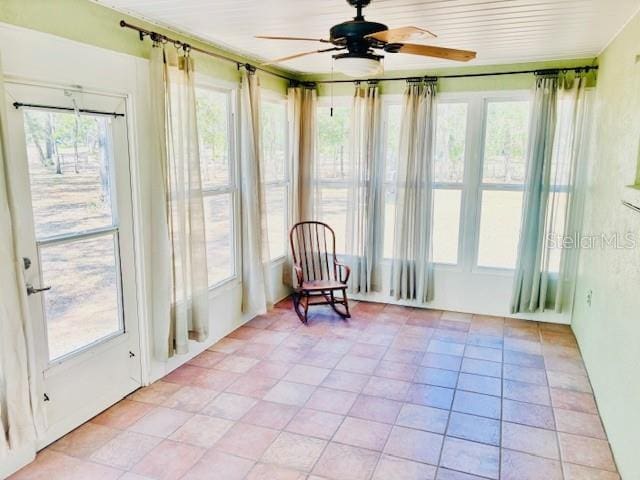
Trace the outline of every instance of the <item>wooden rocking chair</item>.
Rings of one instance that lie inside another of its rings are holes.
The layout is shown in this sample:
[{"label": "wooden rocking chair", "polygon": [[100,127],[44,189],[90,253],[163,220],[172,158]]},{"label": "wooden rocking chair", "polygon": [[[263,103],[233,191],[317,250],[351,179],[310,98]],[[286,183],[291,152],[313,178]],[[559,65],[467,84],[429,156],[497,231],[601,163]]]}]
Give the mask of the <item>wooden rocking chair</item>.
[{"label": "wooden rocking chair", "polygon": [[[324,223],[316,221],[308,221],[295,224],[290,231],[290,241],[297,284],[294,290],[293,299],[294,309],[303,323],[307,323],[309,306],[316,305],[329,305],[342,319],[350,317],[346,290],[351,268],[338,262],[336,255],[335,236],[333,229]],[[334,295],[337,291],[341,291],[341,298]]]}]

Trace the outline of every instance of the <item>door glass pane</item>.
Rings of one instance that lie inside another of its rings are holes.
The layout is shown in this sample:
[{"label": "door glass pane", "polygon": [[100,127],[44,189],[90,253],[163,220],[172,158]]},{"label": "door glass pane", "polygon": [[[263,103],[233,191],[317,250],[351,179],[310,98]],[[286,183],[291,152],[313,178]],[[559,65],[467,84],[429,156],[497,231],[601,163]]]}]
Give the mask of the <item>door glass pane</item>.
[{"label": "door glass pane", "polygon": [[264,170],[264,175],[265,181],[284,180],[287,174],[286,170],[287,132],[287,115],[285,102],[276,102],[262,101],[261,121]]},{"label": "door glass pane", "polygon": [[349,152],[349,132],[351,109],[348,107],[334,107],[333,116],[330,116],[330,111],[329,107],[318,107],[317,111],[318,133],[316,174],[318,178],[325,179],[346,179],[350,178],[351,172],[351,166]]},{"label": "door glass pane", "polygon": [[40,247],[41,267],[44,285],[51,286],[51,290],[44,292],[44,304],[50,360],[54,360],[114,334],[122,332],[123,328],[119,312],[119,292],[114,234],[100,237]]},{"label": "door glass pane", "polygon": [[457,264],[458,260],[459,229],[460,223],[461,197],[462,193],[461,190],[435,189],[434,193],[433,236],[433,261],[437,263],[452,264]]},{"label": "door glass pane", "polygon": [[196,88],[197,114],[197,125],[200,148],[202,183],[205,189],[220,186],[227,186],[230,182],[229,150],[230,151],[229,107],[230,93],[205,88]]},{"label": "door glass pane", "polygon": [[113,222],[111,199],[111,183],[112,173],[110,169],[112,153],[111,128],[112,118],[31,110],[24,110],[24,120],[36,238],[40,240],[54,236],[67,235],[111,226]]},{"label": "door glass pane", "polygon": [[484,191],[482,195],[481,218],[479,238],[478,266],[512,269],[515,267],[520,230],[523,195],[523,191]]},{"label": "door glass pane", "polygon": [[321,188],[319,192],[319,197],[318,202],[319,206],[318,211],[320,220],[326,223],[334,230],[336,238],[336,249],[337,253],[346,253],[346,223],[347,213],[348,193],[346,188]]},{"label": "door glass pane", "polygon": [[444,183],[463,183],[467,114],[467,103],[439,103],[437,109],[436,146],[434,164],[434,181]]},{"label": "door glass pane", "polygon": [[266,192],[267,214],[268,229],[269,251],[271,259],[276,259],[285,255],[287,246],[286,232],[287,218],[287,188],[284,186],[269,186]]},{"label": "door glass pane", "polygon": [[209,287],[231,278],[235,275],[234,246],[234,236],[232,198],[232,193],[226,193],[204,197],[205,231],[207,246],[207,260]]},{"label": "door glass pane", "polygon": [[483,173],[483,183],[522,184],[525,179],[525,167],[529,122],[529,101],[494,101],[487,104]]}]

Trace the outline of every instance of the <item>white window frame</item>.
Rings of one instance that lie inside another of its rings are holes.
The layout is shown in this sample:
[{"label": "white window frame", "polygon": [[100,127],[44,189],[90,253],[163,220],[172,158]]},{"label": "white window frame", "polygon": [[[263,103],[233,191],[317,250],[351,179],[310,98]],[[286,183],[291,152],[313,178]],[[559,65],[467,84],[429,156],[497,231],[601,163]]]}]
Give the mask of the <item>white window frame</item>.
[{"label": "white window frame", "polygon": [[[432,189],[451,190],[461,190],[461,199],[457,253],[457,264],[443,263],[435,263],[436,268],[457,271],[462,271],[463,267],[463,244],[465,224],[465,206],[467,194],[467,186],[468,181],[467,176],[470,154],[468,146],[472,140],[470,137],[471,115],[472,103],[468,96],[456,94],[448,94],[444,93],[437,96],[436,104],[445,103],[465,103],[468,105],[464,160],[464,168],[463,181],[459,183],[437,182],[432,182]],[[386,113],[389,106],[402,104],[402,95],[382,95],[382,120],[383,124],[381,134],[380,143],[381,141],[380,149],[382,157],[386,162],[387,150],[388,146],[386,142],[388,126],[387,116]],[[382,197],[384,202],[384,195],[387,189],[392,184],[387,179],[385,174],[383,185]],[[391,263],[392,259],[384,256],[382,263]],[[386,219],[383,211],[383,231],[386,227]],[[386,165],[383,165],[383,171],[386,175]]]},{"label": "white window frame", "polygon": [[239,129],[237,112],[239,99],[237,85],[217,80],[207,76],[198,75],[196,79],[196,90],[203,89],[215,91],[226,95],[228,104],[228,116],[227,123],[228,127],[229,163],[229,183],[225,186],[218,186],[210,188],[203,188],[203,198],[220,195],[231,195],[231,216],[230,220],[232,223],[231,232],[233,236],[231,244],[232,250],[233,274],[207,287],[210,292],[216,291],[228,285],[240,284],[241,280],[240,255],[241,251],[240,238],[240,228],[241,224],[239,190],[239,158],[237,154],[239,150],[239,139],[237,133]]},{"label": "white window frame", "polygon": [[[482,183],[486,122],[486,109],[489,101],[531,101],[531,92],[527,90],[512,90],[508,91],[452,92],[438,93],[436,103],[467,103],[467,122],[464,159],[463,183],[433,182],[433,189],[461,190],[461,211],[459,221],[458,252],[458,264],[436,263],[435,267],[439,270],[478,273],[488,273],[508,276],[513,274],[513,269],[478,266],[479,238],[482,192],[486,190],[503,190],[520,191],[524,190],[524,185],[511,185],[487,184]],[[381,139],[381,154],[386,160],[386,138],[387,124],[386,109],[391,105],[402,103],[402,95],[382,95],[382,113],[383,125]],[[385,177],[383,195],[389,184]],[[390,263],[392,259],[384,258],[383,263]]]},{"label": "white window frame", "polygon": [[[498,102],[525,101],[530,102],[529,123],[531,119],[531,90],[517,90],[515,91],[493,92],[485,92],[480,94],[480,98],[476,100],[476,115],[480,115],[475,119],[477,144],[474,148],[477,156],[476,169],[472,183],[470,193],[475,192],[475,211],[470,223],[466,223],[472,230],[474,239],[471,254],[471,273],[488,273],[509,276],[513,275],[514,268],[509,268],[479,265],[479,250],[483,191],[524,192],[526,183],[518,184],[495,184],[483,182],[484,158],[486,139],[486,126],[488,108],[488,104]],[[525,154],[528,143],[525,147]]]},{"label": "white window frame", "polygon": [[266,195],[266,190],[270,187],[284,187],[285,191],[285,209],[284,229],[283,236],[285,243],[282,254],[269,260],[271,264],[283,263],[286,258],[288,250],[288,244],[289,230],[291,226],[292,210],[292,204],[291,199],[292,195],[291,182],[292,159],[290,153],[290,133],[291,129],[287,95],[268,90],[261,92],[261,102],[281,104],[284,108],[285,116],[285,140],[284,144],[285,150],[285,164],[284,177],[281,179],[265,181],[263,185]]},{"label": "white window frame", "polygon": [[[482,194],[485,190],[508,191],[524,191],[525,184],[504,185],[483,183],[484,152],[486,129],[486,113],[489,102],[502,101],[531,101],[531,90],[511,90],[505,91],[451,92],[438,93],[437,103],[467,103],[467,123],[464,159],[463,183],[433,182],[433,188],[444,190],[461,190],[461,196],[458,244],[458,264],[436,263],[435,267],[439,270],[508,276],[513,275],[514,269],[478,265],[480,222],[482,210]],[[402,104],[402,95],[382,95],[382,123],[380,145],[381,157],[386,160],[387,146],[386,142],[388,126],[386,112],[390,105]],[[317,175],[313,175],[314,203],[316,210],[318,199],[317,192],[324,187],[349,187],[348,181],[336,180],[324,180]],[[334,98],[333,106],[348,106],[348,96]],[[331,107],[331,99],[322,96],[319,100],[319,107]],[[381,193],[382,197],[390,184],[385,176]],[[390,264],[391,259],[384,257],[382,263]],[[561,186],[557,191],[563,191]]]}]

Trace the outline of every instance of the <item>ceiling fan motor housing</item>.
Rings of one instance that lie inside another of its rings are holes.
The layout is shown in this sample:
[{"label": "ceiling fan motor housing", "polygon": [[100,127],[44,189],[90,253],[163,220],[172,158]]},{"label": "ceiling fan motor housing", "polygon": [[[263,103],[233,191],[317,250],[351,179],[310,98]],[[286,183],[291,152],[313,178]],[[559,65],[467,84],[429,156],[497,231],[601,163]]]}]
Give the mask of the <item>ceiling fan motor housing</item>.
[{"label": "ceiling fan motor housing", "polygon": [[382,31],[386,31],[388,29],[386,25],[380,23],[361,20],[352,20],[333,26],[330,31],[330,41],[336,45],[347,47],[350,53],[359,53],[366,54],[372,46],[376,46],[376,39],[364,38],[368,35]]}]

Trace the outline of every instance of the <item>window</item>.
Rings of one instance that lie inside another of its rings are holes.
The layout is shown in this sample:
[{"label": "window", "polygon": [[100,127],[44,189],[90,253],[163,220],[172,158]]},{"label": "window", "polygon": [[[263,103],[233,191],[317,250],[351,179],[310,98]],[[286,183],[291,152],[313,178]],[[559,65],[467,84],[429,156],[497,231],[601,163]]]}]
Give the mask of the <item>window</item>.
[{"label": "window", "polygon": [[477,266],[510,269],[515,267],[518,247],[525,176],[526,153],[528,138],[530,104],[528,100],[513,99],[495,100],[491,99],[485,102],[484,119],[485,123],[482,170],[480,189],[481,212],[480,217]]},{"label": "window", "polygon": [[433,259],[435,263],[458,264],[459,237],[466,148],[467,117],[468,107],[467,103],[447,102],[441,102],[437,106],[435,150],[434,157],[433,188]]},{"label": "window", "polygon": [[197,103],[197,121],[200,146],[201,168],[203,191],[209,286],[212,287],[236,276],[236,237],[235,228],[237,196],[234,149],[233,104],[233,92],[229,90],[220,90],[208,87],[198,87],[196,91]]},{"label": "window", "polygon": [[[459,229],[460,225],[465,155],[467,120],[467,103],[442,102],[437,107],[437,121],[433,178],[433,258],[436,263],[454,264],[458,263]],[[395,208],[396,182],[402,114],[402,105],[395,103],[388,103],[384,110],[384,148],[385,174],[384,203],[385,207],[383,249],[384,258],[393,257],[393,242],[395,223]]]},{"label": "window", "polygon": [[395,103],[390,103],[385,106],[383,119],[384,123],[384,160],[385,164],[384,169],[384,203],[383,254],[384,258],[393,258],[393,246],[395,226],[396,200],[396,186],[398,162],[401,125],[402,119],[402,105]]},{"label": "window", "polygon": [[286,99],[263,99],[261,106],[261,128],[267,216],[269,249],[271,259],[275,260],[285,256],[287,247],[287,239],[289,220],[289,203],[288,132],[287,108]]},{"label": "window", "polygon": [[[510,270],[515,267],[520,231],[521,215],[526,169],[526,155],[530,117],[529,92],[507,92],[490,95],[475,93],[440,95],[437,102],[433,165],[433,190],[432,249],[434,262],[441,265],[459,265],[464,271],[472,271],[476,267]],[[338,252],[346,253],[345,237],[350,188],[353,174],[349,154],[349,133],[351,109],[344,105],[337,105],[332,118],[328,105],[318,107],[318,131],[316,172],[314,176],[316,216],[336,229]],[[385,97],[382,110],[381,148],[384,165],[384,178],[381,194],[384,198],[382,238],[382,252],[385,259],[392,259],[395,224],[395,199],[403,108],[398,97]],[[564,222],[562,208],[558,208],[556,216],[551,220],[559,233]],[[566,186],[557,186],[558,202],[562,202]],[[553,252],[550,259],[552,265],[559,263],[559,252]],[[566,175],[561,167],[558,176]]]},{"label": "window", "polygon": [[336,237],[336,250],[340,253],[346,253],[347,210],[349,185],[351,176],[351,167],[349,151],[349,130],[351,110],[349,106],[337,106],[333,108],[333,116],[330,115],[330,108],[326,106],[318,106],[317,113],[317,154],[316,169],[314,177],[315,183],[315,211],[318,219],[328,224],[334,229]]}]

